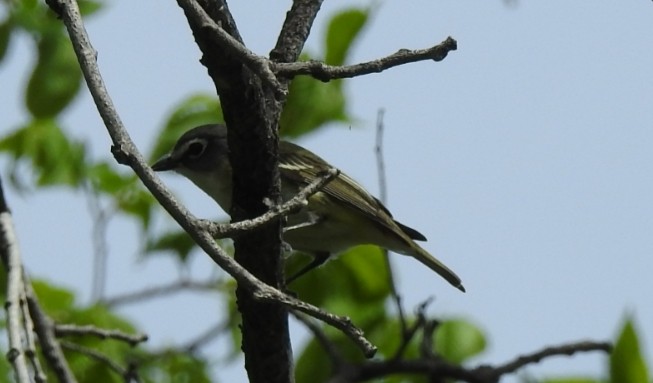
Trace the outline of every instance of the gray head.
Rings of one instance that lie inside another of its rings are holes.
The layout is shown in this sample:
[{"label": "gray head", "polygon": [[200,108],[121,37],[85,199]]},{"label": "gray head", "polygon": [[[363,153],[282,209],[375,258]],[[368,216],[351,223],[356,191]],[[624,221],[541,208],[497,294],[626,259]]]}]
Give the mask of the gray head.
[{"label": "gray head", "polygon": [[216,201],[227,213],[231,206],[231,171],[228,156],[227,126],[218,124],[198,126],[190,130],[181,136],[170,153],[164,156],[152,165],[153,171],[165,171],[172,170],[185,176]]},{"label": "gray head", "polygon": [[199,126],[188,131],[179,138],[171,152],[167,154],[153,164],[152,167],[154,171],[161,171],[174,170],[183,174],[185,169],[203,172],[204,171],[211,172],[218,166],[218,163],[225,159],[228,154],[227,139],[227,129],[225,125],[215,124]]}]

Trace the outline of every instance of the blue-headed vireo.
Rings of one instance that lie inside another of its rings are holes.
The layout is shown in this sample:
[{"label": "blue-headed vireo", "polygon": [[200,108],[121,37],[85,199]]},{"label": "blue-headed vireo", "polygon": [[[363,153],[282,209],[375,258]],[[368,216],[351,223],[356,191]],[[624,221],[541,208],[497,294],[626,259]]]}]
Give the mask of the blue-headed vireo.
[{"label": "blue-headed vireo", "polygon": [[[373,244],[395,252],[413,257],[440,275],[459,290],[465,291],[458,276],[442,263],[414,242],[427,240],[422,234],[396,221],[382,203],[346,174],[340,172],[338,176],[309,198],[307,205],[297,213],[288,216],[283,238],[293,249],[309,253],[315,257],[313,261],[287,280],[288,283],[310,270],[322,264],[332,255],[354,246],[362,244]],[[173,170],[186,177],[216,201],[226,213],[230,211],[232,200],[232,174],[228,155],[227,126],[214,124],[195,127],[181,136],[170,153],[158,160],[152,167],[155,171]],[[293,197],[301,189],[332,167],[317,155],[293,143],[279,141],[279,166],[281,181],[281,194],[284,201]]]}]

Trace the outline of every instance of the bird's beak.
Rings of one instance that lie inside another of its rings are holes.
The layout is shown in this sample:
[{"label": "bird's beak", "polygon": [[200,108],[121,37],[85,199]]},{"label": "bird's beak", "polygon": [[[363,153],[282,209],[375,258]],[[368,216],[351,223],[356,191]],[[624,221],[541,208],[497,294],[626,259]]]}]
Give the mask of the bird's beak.
[{"label": "bird's beak", "polygon": [[178,161],[169,154],[167,154],[161,158],[157,161],[151,166],[154,171],[164,171],[173,170],[177,167],[178,163]]}]

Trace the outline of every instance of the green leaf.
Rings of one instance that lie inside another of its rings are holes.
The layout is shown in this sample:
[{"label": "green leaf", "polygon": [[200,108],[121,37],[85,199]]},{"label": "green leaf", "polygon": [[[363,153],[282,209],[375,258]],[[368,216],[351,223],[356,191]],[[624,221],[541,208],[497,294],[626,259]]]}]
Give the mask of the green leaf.
[{"label": "green leaf", "polygon": [[290,85],[288,98],[280,119],[281,135],[287,137],[296,137],[313,131],[330,122],[346,122],[350,120],[346,110],[346,100],[343,90],[338,81],[324,83],[306,76],[294,77]]},{"label": "green leaf", "polygon": [[[331,375],[333,367],[331,362],[325,354],[324,350],[320,344],[313,338],[300,352],[296,363],[295,372],[295,378],[297,382],[328,382]],[[340,348],[336,349],[340,352]]]},{"label": "green leaf", "polygon": [[153,196],[146,190],[137,177],[132,174],[121,174],[107,162],[99,162],[90,166],[86,172],[95,190],[100,192],[108,196],[114,200],[119,211],[135,217],[140,221],[143,230],[147,230],[154,209],[158,206]]},{"label": "green leaf", "polygon": [[6,18],[0,25],[0,62],[3,59],[8,49],[14,25],[10,18]]},{"label": "green leaf", "polygon": [[52,285],[40,280],[32,280],[32,286],[39,300],[39,302],[44,311],[53,317],[60,318],[69,314],[74,306],[75,300],[75,296],[71,291],[61,288]]},{"label": "green leaf", "polygon": [[120,191],[116,196],[118,208],[122,211],[139,219],[143,230],[146,230],[149,226],[153,210],[158,205],[150,192],[144,189],[140,183],[135,181],[133,184]]},{"label": "green leaf", "polygon": [[171,349],[167,352],[160,353],[153,358],[144,358],[143,362],[139,367],[140,376],[149,377],[150,381],[160,383],[179,383],[183,382],[194,383],[211,383],[211,379],[209,375],[209,365],[204,359],[191,355],[186,352],[180,352],[177,350]]},{"label": "green leaf", "polygon": [[610,372],[611,382],[616,383],[634,383],[649,382],[647,368],[640,350],[638,336],[631,318],[627,318],[625,322],[610,357]]},{"label": "green leaf", "polygon": [[31,0],[14,1],[11,10],[11,17],[17,26],[32,34],[35,39],[49,34],[57,34],[62,32],[64,28],[62,23],[43,1]]},{"label": "green leaf", "polygon": [[93,186],[96,190],[112,195],[114,195],[134,185],[136,181],[133,175],[122,175],[107,162],[101,161],[90,166],[87,170],[87,175]]},{"label": "green leaf", "polygon": [[168,119],[163,130],[160,132],[154,147],[149,156],[149,161],[154,162],[169,151],[170,151],[180,136],[187,131],[194,127],[206,124],[223,122],[224,120],[218,99],[214,96],[203,94],[195,94],[183,100],[175,107],[173,112]]},{"label": "green leaf", "polygon": [[[36,183],[41,186],[67,185],[75,187],[79,186],[85,175],[85,160],[86,152],[83,143],[70,140],[53,120],[47,119],[45,120],[36,120],[4,137],[0,141],[0,150],[11,154],[15,162],[27,160],[31,163],[36,179]],[[16,179],[15,163],[10,165],[10,179]]]},{"label": "green leaf", "polygon": [[[66,341],[71,342],[99,353],[118,364],[124,366],[133,361],[138,365],[139,376],[145,382],[169,383],[184,382],[192,382],[209,383],[209,366],[204,359],[191,355],[185,351],[181,352],[172,349],[150,353],[143,350],[144,345],[135,348],[123,342],[86,335],[66,337]],[[103,305],[80,306],[75,303],[75,297],[72,292],[35,279],[33,286],[40,303],[47,314],[57,323],[84,325],[92,325],[99,328],[118,330],[131,334],[137,334],[135,326]],[[75,376],[86,382],[124,382],[124,377],[120,376],[103,362],[76,351],[64,350],[66,358]],[[0,363],[0,379],[6,372],[6,367]],[[57,381],[56,377],[48,370],[48,381]]]},{"label": "green leaf", "polygon": [[[320,307],[329,307],[333,304],[351,304],[354,308],[366,303],[381,303],[385,301],[390,291],[387,271],[382,252],[378,247],[366,245],[354,247],[340,255],[334,260],[330,260],[324,265],[302,276],[290,285],[290,289],[297,292],[302,299]],[[310,261],[309,257],[304,254],[298,253],[290,258],[286,266],[286,275],[290,275]],[[315,289],[314,286],[327,286],[322,289]],[[338,302],[345,298],[346,302]]]},{"label": "green leaf", "polygon": [[101,9],[104,5],[104,4],[98,1],[88,0],[78,0],[78,5],[82,16],[89,16],[95,13]]},{"label": "green leaf", "polygon": [[20,3],[27,9],[33,9],[38,5],[38,1],[36,0],[21,0]]},{"label": "green leaf", "polygon": [[365,25],[369,16],[369,9],[352,8],[340,12],[331,19],[329,23],[326,35],[326,49],[325,62],[330,65],[344,65],[345,61],[353,42],[359,35],[362,29]]},{"label": "green leaf", "polygon": [[485,350],[486,344],[486,340],[482,331],[476,326],[462,319],[448,320],[441,323],[437,329],[435,337],[435,348],[438,353],[450,362],[458,364],[471,357],[476,355]]},{"label": "green leaf", "polygon": [[197,245],[189,235],[184,230],[178,230],[176,231],[167,232],[156,238],[148,239],[145,250],[148,252],[159,252],[163,251],[167,252],[171,252],[177,256],[182,262],[187,260],[189,254]]},{"label": "green leaf", "polygon": [[[0,358],[0,381],[9,382],[11,382],[14,376],[13,371],[7,359],[9,358]],[[7,350],[3,350],[1,347],[0,350],[3,354],[4,355],[8,355]]]},{"label": "green leaf", "polygon": [[[327,356],[322,345],[313,338],[306,345],[301,351],[297,360],[295,371],[296,382],[328,382],[333,370],[333,365]],[[355,364],[364,360],[363,356],[359,349],[347,338],[340,333],[333,331],[327,327],[321,326],[339,354],[350,363]]]},{"label": "green leaf", "polygon": [[353,285],[352,291],[354,299],[361,302],[368,301],[384,300],[390,293],[389,275],[384,257],[384,253],[382,249],[376,246],[368,245],[364,245],[355,247],[342,254],[341,262],[346,269],[351,278]]},{"label": "green leaf", "polygon": [[27,108],[34,117],[41,118],[54,117],[69,105],[80,89],[81,81],[81,72],[70,42],[62,33],[51,33],[43,36],[38,44],[38,61],[30,77],[25,95]]}]

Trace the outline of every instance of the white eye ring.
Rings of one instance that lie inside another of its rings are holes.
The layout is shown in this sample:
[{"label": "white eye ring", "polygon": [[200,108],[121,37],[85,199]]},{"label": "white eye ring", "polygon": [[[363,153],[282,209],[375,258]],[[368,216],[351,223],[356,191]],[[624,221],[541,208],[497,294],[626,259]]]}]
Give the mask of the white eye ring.
[{"label": "white eye ring", "polygon": [[190,142],[189,142],[186,148],[185,154],[190,158],[195,159],[201,156],[204,152],[207,146],[207,143],[203,140],[194,140]]}]

